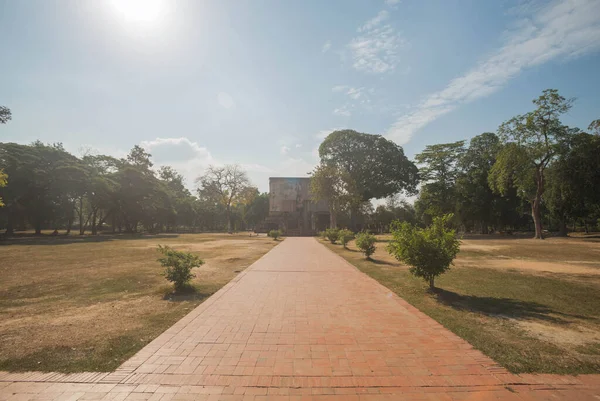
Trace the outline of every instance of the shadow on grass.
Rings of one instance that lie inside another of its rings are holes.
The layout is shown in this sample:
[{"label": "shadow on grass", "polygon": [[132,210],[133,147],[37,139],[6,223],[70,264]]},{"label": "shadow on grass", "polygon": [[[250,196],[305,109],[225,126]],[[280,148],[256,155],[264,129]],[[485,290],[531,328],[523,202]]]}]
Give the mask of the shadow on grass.
[{"label": "shadow on grass", "polygon": [[577,315],[564,313],[553,310],[545,305],[539,303],[507,298],[485,297],[469,295],[463,295],[450,291],[435,287],[434,294],[439,302],[460,311],[469,311],[499,317],[519,319],[537,319],[559,324],[567,324],[572,323],[573,318],[585,320],[598,320],[589,316]]},{"label": "shadow on grass", "polygon": [[0,237],[0,245],[58,245],[80,243],[91,243],[112,241],[125,240],[163,239],[176,238],[180,235],[175,233],[171,234],[138,234],[90,235],[58,235],[54,236],[50,235],[42,235],[38,236],[30,235],[19,235],[11,237]]},{"label": "shadow on grass", "polygon": [[373,263],[379,265],[394,265],[393,263],[383,260],[381,260],[369,258],[368,260]]},{"label": "shadow on grass", "polygon": [[211,296],[215,291],[211,289],[200,289],[195,286],[191,284],[187,284],[179,290],[174,290],[171,286],[166,290],[162,299],[174,302],[193,301],[202,301]]}]

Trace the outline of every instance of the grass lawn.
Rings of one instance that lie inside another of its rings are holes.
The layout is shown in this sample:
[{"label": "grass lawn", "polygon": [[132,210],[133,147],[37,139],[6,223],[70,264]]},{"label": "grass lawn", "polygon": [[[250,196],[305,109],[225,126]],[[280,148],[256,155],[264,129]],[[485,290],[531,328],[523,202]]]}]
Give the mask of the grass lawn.
[{"label": "grass lawn", "polygon": [[[31,370],[71,372],[80,371],[111,371],[228,282],[237,274],[278,243],[267,237],[250,237],[246,234],[182,234],[184,235],[68,237],[19,238],[0,244],[0,370],[22,371]],[[200,256],[207,264],[193,270],[197,276],[193,281],[194,292],[176,296],[172,295],[172,285],[164,279],[156,250],[158,244],[168,245],[178,250],[188,251]]]},{"label": "grass lawn", "polygon": [[506,239],[490,236],[463,240],[460,253],[452,270],[436,280],[437,293],[429,293],[427,284],[409,273],[408,268],[395,260],[384,250],[389,237],[380,235],[373,261],[367,261],[351,242],[347,251],[340,245],[324,244],[376,280],[514,373],[527,372],[571,374],[600,373],[600,242],[592,239],[570,238],[553,238],[542,241],[527,239]]}]

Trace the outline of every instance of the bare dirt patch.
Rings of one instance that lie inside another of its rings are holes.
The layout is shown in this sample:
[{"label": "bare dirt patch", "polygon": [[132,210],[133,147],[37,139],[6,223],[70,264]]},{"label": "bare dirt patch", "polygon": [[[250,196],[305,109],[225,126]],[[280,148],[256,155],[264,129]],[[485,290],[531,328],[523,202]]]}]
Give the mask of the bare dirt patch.
[{"label": "bare dirt patch", "polygon": [[[182,235],[57,238],[19,241],[8,245],[0,245],[0,351],[0,370],[105,371],[113,369],[242,271],[276,244],[271,238],[223,234],[186,234]],[[193,281],[196,291],[189,297],[167,297],[172,288],[161,274],[162,269],[156,260],[158,256],[156,249],[158,244],[168,245],[180,250],[187,250],[200,256],[207,264],[193,270],[197,276]]]}]

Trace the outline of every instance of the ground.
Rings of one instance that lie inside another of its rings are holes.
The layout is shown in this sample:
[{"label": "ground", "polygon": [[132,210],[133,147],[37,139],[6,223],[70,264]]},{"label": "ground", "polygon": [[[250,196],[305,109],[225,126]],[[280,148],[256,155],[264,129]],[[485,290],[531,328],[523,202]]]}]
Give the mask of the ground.
[{"label": "ground", "polygon": [[[246,234],[185,234],[181,235],[128,236],[68,236],[37,238],[20,238],[0,244],[0,370],[85,371],[111,371],[229,281],[276,244],[272,239],[264,237],[250,237]],[[163,278],[156,249],[158,244],[168,245],[178,250],[188,251],[198,255],[207,263],[195,270],[196,278],[192,281],[196,291],[188,294],[173,296],[172,286]]]},{"label": "ground", "polygon": [[559,376],[551,375],[511,374],[472,346],[311,238],[287,238],[208,299],[152,341],[113,372],[64,374],[35,372],[17,373],[0,372],[0,401],[82,401],[86,400],[139,401],[389,401],[393,400],[418,401],[498,400],[509,401],[560,400],[597,401],[600,393],[600,375]]},{"label": "ground", "polygon": [[460,253],[451,271],[436,280],[437,293],[428,293],[426,283],[410,275],[407,267],[398,262],[386,252],[385,247],[391,236],[378,236],[378,248],[371,261],[365,260],[352,243],[347,251],[340,245],[327,245],[333,250],[375,279],[513,372],[535,372],[571,374],[584,373],[600,373],[600,238],[550,238],[543,241],[529,239],[494,236],[474,236],[463,239]]}]

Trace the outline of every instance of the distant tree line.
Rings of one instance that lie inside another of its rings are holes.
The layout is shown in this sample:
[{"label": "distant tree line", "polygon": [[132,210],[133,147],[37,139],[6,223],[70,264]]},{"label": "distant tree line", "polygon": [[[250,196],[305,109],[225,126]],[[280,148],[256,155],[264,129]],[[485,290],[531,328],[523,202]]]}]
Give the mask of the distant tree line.
[{"label": "distant tree line", "polygon": [[167,165],[154,170],[150,155],[141,146],[135,146],[123,160],[105,155],[87,155],[77,157],[67,152],[61,144],[44,144],[38,141],[28,145],[12,143],[0,143],[0,197],[4,206],[0,208],[0,227],[10,236],[17,230],[33,229],[38,235],[43,230],[65,230],[69,233],[76,229],[79,234],[89,233],[96,234],[101,231],[134,233],[139,232],[173,232],[241,230],[261,222],[268,213],[268,195],[259,193],[258,189],[251,186],[244,172],[237,166],[210,166],[205,175],[198,178],[198,189],[194,195],[186,188],[182,175]]},{"label": "distant tree line", "polygon": [[[571,109],[574,100],[564,98],[556,90],[550,89],[533,101],[536,107],[533,111],[517,116],[502,124],[496,133],[483,133],[467,141],[430,145],[415,157],[415,164],[405,157],[402,148],[380,136],[360,133],[350,130],[336,131],[329,135],[319,147],[321,162],[313,172],[311,188],[317,199],[329,199],[333,227],[349,227],[355,230],[386,231],[395,220],[426,226],[431,224],[436,216],[453,215],[452,224],[464,231],[479,232],[524,230],[535,231],[535,238],[542,238],[545,230],[550,229],[566,236],[568,227],[579,226],[586,230],[598,228],[600,215],[600,119],[589,124],[589,133],[562,124],[560,117]],[[414,205],[399,200],[399,194],[412,195],[419,192]],[[373,209],[372,198],[387,198],[387,202]]]}]

